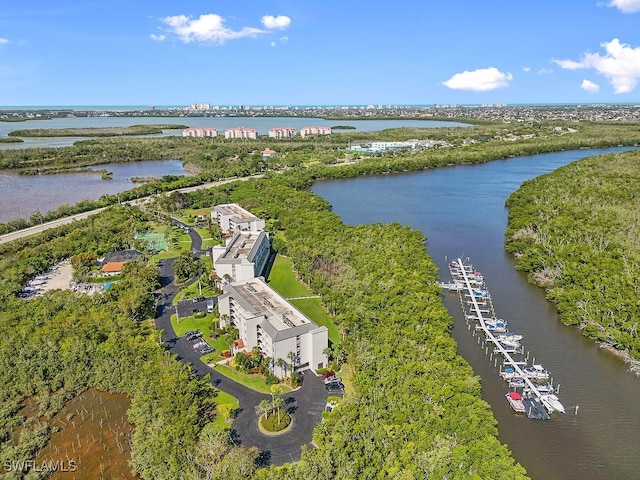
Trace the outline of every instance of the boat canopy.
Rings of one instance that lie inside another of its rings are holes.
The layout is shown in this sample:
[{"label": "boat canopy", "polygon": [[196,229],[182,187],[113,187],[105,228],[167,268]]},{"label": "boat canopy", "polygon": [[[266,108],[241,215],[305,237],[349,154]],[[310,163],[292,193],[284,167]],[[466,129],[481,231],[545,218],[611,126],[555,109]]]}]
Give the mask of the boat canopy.
[{"label": "boat canopy", "polygon": [[520,400],[522,399],[521,395],[517,392],[508,392],[509,397],[514,400]]}]

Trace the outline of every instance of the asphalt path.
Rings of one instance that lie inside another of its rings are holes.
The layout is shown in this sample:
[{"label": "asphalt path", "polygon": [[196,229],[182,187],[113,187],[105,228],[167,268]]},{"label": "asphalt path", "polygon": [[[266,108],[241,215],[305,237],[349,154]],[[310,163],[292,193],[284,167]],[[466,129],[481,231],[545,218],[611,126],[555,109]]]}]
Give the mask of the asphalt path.
[{"label": "asphalt path", "polygon": [[[175,311],[172,301],[179,289],[174,282],[173,259],[166,259],[161,266],[162,287],[156,313],[156,328],[162,330],[162,341],[170,352],[176,355],[179,360],[189,364],[194,375],[201,378],[208,374],[213,386],[235,397],[239,402],[239,408],[233,423],[230,437],[233,442],[244,447],[257,447],[261,453],[259,461],[261,466],[278,465],[288,462],[294,462],[300,460],[302,444],[313,449],[312,438],[314,426],[319,423],[329,394],[324,387],[324,380],[308,370],[303,373],[303,385],[298,390],[285,394],[283,398],[286,411],[292,414],[293,425],[286,433],[278,435],[265,435],[258,428],[258,417],[255,408],[264,399],[270,400],[272,396],[254,391],[220,374],[200,360],[200,355],[193,348],[191,343],[182,337],[177,337],[170,321],[171,316]],[[201,252],[202,239],[193,229],[189,232],[193,241],[192,250]]]}]

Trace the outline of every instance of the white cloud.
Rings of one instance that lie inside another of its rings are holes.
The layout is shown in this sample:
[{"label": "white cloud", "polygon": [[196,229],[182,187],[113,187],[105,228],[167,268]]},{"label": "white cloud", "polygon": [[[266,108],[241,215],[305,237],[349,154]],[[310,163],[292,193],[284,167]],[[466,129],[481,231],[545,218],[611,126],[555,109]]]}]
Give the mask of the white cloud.
[{"label": "white cloud", "polygon": [[553,73],[553,69],[546,67],[540,68],[537,72],[538,75],[544,75],[551,74]]},{"label": "white cloud", "polygon": [[162,41],[166,40],[166,36],[164,35],[160,35],[150,34],[150,38],[155,41]]},{"label": "white cloud", "polygon": [[287,36],[284,36],[280,38],[280,41],[283,43],[287,43],[289,39]]},{"label": "white cloud", "polygon": [[586,91],[592,93],[596,93],[599,91],[600,87],[599,85],[586,79],[584,79],[581,85],[581,88]]},{"label": "white cloud", "polygon": [[523,67],[523,71],[526,73],[529,73],[531,71],[531,67]]},{"label": "white cloud", "polygon": [[8,44],[9,42],[10,41],[6,38],[0,37],[0,44]]},{"label": "white cloud", "polygon": [[441,83],[449,88],[453,89],[479,91],[487,91],[508,86],[513,77],[511,73],[500,72],[495,66],[490,68],[480,69],[473,71],[465,71],[454,75],[449,79]]},{"label": "white cloud", "polygon": [[634,13],[640,11],[640,0],[612,0],[606,5],[610,7],[614,7],[618,8],[621,12],[626,13]]},{"label": "white cloud", "polygon": [[254,38],[266,32],[262,30],[252,27],[245,27],[240,30],[233,30],[224,26],[224,19],[220,16],[216,14],[204,14],[197,18],[188,17],[184,15],[169,16],[161,19],[179,39],[185,43],[197,42],[221,45],[229,40],[247,37]]},{"label": "white cloud", "polygon": [[552,62],[556,63],[558,65],[563,69],[574,70],[582,68],[584,68],[584,65],[580,62],[576,62],[572,60],[566,59],[567,60],[552,59]]},{"label": "white cloud", "polygon": [[272,47],[276,47],[277,45],[277,43],[275,41],[271,41],[273,42],[270,42],[270,46]]},{"label": "white cloud", "polygon": [[291,21],[290,17],[286,16],[279,16],[275,17],[270,15],[262,16],[261,22],[264,27],[271,30],[275,29],[284,30],[290,26]]},{"label": "white cloud", "polygon": [[615,93],[628,93],[634,90],[640,78],[640,47],[634,48],[627,44],[621,44],[618,38],[611,41],[600,44],[606,51],[606,55],[601,55],[597,53],[585,53],[581,61],[577,62],[570,60],[552,60],[562,68],[574,70],[581,68],[592,68],[597,72],[606,77],[614,88]]}]

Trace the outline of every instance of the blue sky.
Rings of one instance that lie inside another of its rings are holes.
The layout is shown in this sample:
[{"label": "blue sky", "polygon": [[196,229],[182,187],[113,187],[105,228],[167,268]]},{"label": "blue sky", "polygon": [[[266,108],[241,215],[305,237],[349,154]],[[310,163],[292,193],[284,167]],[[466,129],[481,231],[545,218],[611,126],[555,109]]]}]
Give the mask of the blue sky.
[{"label": "blue sky", "polygon": [[373,0],[102,0],[27,0],[3,3],[0,15],[0,105],[188,105],[195,102],[216,105],[325,105],[538,103],[640,103],[640,0],[399,0],[392,2]]}]

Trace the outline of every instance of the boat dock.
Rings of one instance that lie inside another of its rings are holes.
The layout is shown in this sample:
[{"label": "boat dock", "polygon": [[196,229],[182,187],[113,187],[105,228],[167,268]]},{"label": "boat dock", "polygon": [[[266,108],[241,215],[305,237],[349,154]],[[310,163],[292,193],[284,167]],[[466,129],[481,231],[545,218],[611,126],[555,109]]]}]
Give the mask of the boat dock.
[{"label": "boat dock", "polygon": [[462,306],[467,324],[471,330],[471,324],[475,322],[475,330],[484,334],[484,342],[489,344],[486,348],[486,353],[496,358],[495,365],[500,356],[503,360],[500,375],[515,390],[522,388],[521,404],[517,410],[514,404],[516,395],[507,398],[513,409],[521,413],[521,405],[524,405],[524,411],[530,419],[550,419],[549,413],[556,411],[564,413],[564,408],[555,394],[552,386],[547,383],[543,385],[539,382],[547,382],[550,375],[541,365],[534,364],[530,367],[526,367],[529,358],[516,360],[515,356],[525,354],[519,342],[522,336],[507,331],[507,321],[497,318],[489,293],[486,289],[483,276],[469,264],[465,264],[460,258],[448,264],[453,283],[445,285],[456,285],[457,288],[447,288],[442,284],[444,289],[457,292]]}]

